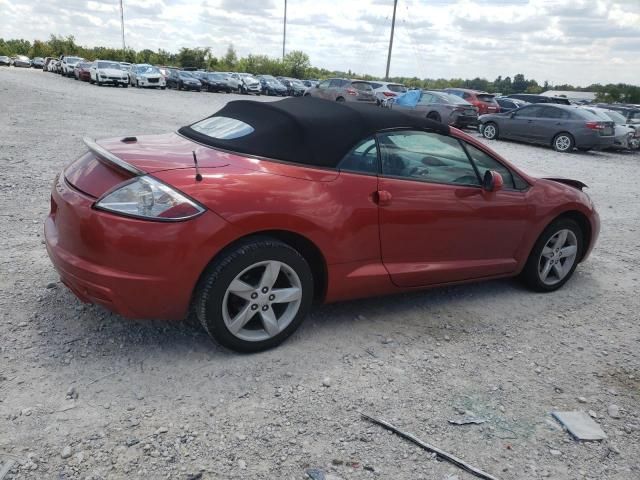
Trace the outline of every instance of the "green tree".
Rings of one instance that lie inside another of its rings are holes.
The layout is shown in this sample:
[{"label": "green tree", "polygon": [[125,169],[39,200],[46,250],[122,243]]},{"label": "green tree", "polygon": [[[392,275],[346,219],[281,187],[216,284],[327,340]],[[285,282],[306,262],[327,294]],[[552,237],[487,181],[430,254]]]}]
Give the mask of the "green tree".
[{"label": "green tree", "polygon": [[285,55],[283,62],[284,64],[285,70],[289,76],[296,78],[304,78],[306,74],[307,69],[311,66],[309,56],[305,53],[298,50],[294,50]]}]

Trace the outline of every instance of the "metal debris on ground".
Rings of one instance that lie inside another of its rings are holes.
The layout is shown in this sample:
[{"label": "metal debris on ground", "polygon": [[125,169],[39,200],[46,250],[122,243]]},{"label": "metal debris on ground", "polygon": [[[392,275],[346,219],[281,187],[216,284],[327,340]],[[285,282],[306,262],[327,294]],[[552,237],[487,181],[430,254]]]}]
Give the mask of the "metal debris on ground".
[{"label": "metal debris on ground", "polygon": [[607,439],[607,436],[601,428],[588,414],[583,411],[567,411],[565,412],[552,412],[552,415],[575,439],[585,441],[597,441]]},{"label": "metal debris on ground", "polygon": [[13,466],[15,462],[13,459],[5,459],[3,463],[0,463],[0,480],[4,479],[5,477],[9,472]]},{"label": "metal debris on ground", "polygon": [[426,450],[436,454],[439,457],[480,478],[487,480],[498,480],[496,477],[477,468],[472,466],[455,456],[423,441],[419,439],[412,434],[404,432],[386,421],[375,418],[361,412],[360,413],[362,417],[389,430],[406,439],[416,444]]},{"label": "metal debris on ground", "polygon": [[305,473],[313,480],[325,480],[325,475],[323,470],[315,468],[309,468],[311,469],[307,469]]},{"label": "metal debris on ground", "polygon": [[448,421],[450,424],[457,425],[480,424],[484,423],[488,420],[485,419],[473,417],[462,417],[464,418],[456,419],[449,419]]}]

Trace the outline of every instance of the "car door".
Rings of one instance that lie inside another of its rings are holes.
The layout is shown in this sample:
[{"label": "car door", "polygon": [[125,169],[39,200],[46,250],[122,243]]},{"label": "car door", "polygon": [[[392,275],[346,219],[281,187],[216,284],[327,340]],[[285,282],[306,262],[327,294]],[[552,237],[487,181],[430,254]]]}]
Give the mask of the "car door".
[{"label": "car door", "polygon": [[402,287],[414,287],[454,282],[513,273],[517,266],[516,253],[521,241],[527,212],[523,193],[504,190],[490,192],[481,188],[479,175],[462,144],[455,138],[430,132],[405,130],[379,134],[377,138],[381,157],[382,172],[378,183],[381,253],[383,263],[395,284]]},{"label": "car door", "polygon": [[511,112],[499,126],[500,130],[500,136],[506,138],[510,138],[528,141],[540,141],[536,129],[538,117],[543,107],[539,105],[530,105]]},{"label": "car door", "polygon": [[537,140],[541,143],[550,144],[557,133],[564,131],[570,128],[569,123],[569,114],[561,108],[556,107],[548,103],[547,105],[541,106],[541,110],[537,119],[535,131],[537,136]]}]

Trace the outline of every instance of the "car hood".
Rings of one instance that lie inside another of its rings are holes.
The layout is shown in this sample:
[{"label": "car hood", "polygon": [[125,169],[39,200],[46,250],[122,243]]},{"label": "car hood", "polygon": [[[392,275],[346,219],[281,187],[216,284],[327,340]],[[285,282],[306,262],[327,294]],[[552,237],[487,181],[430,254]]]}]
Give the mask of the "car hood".
[{"label": "car hood", "polygon": [[99,67],[98,72],[104,74],[108,76],[123,76],[126,74],[122,70],[109,68],[104,68],[100,69]]},{"label": "car hood", "polygon": [[158,73],[144,73],[146,74],[141,74],[138,76],[145,78],[158,78],[162,77],[162,75]]}]

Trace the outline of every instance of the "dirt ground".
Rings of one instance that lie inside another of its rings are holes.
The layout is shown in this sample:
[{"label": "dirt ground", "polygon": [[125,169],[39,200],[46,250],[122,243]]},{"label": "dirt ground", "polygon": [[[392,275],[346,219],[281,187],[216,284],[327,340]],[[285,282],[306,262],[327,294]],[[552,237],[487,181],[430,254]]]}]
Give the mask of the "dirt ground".
[{"label": "dirt ground", "polygon": [[[81,304],[59,281],[45,251],[42,234],[52,180],[63,166],[83,153],[82,136],[105,137],[167,132],[214,112],[234,95],[98,87],[39,71],[3,68],[0,72],[0,462],[15,461],[6,479],[305,479],[307,467],[321,468],[330,480],[352,478],[466,480],[474,477],[359,417],[359,410],[382,418],[502,479],[640,479],[640,189],[640,155],[612,153],[558,154],[547,148],[497,141],[490,146],[529,171],[573,177],[585,181],[602,217],[602,234],[590,260],[579,267],[573,279],[556,294],[533,294],[512,279],[318,307],[288,342],[264,354],[240,355],[218,347],[199,329],[183,323],[133,322],[96,307]],[[590,413],[609,436],[607,441],[584,443],[573,441],[550,416],[552,410],[583,410]],[[487,420],[481,425],[453,425],[448,422],[468,414]]]}]

